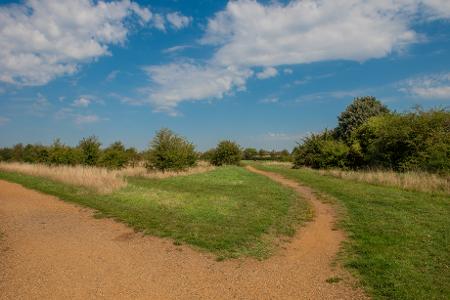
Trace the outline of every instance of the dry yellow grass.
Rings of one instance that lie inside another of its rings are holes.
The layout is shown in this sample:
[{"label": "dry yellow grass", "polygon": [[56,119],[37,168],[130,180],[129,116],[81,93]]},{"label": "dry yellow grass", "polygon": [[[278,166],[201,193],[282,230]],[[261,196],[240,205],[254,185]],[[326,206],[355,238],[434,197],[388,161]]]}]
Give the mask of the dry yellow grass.
[{"label": "dry yellow grass", "polygon": [[407,190],[430,192],[441,192],[450,193],[450,177],[441,176],[424,172],[410,172],[400,173],[392,171],[375,170],[365,171],[346,171],[334,169],[332,170],[319,170],[318,172],[323,175],[329,175],[340,178],[360,181],[370,183],[386,185],[401,188]]},{"label": "dry yellow grass", "polygon": [[130,167],[120,170],[119,173],[123,176],[135,176],[160,179],[165,178],[176,176],[183,176],[190,175],[198,173],[201,173],[213,170],[215,167],[204,161],[200,161],[196,166],[184,171],[177,172],[173,171],[167,171],[163,172],[155,170],[153,171],[149,171],[143,166]]},{"label": "dry yellow grass", "polygon": [[167,172],[155,171],[148,172],[145,167],[141,166],[131,167],[120,170],[109,170],[104,168],[80,166],[50,166],[42,164],[34,164],[11,162],[13,163],[0,162],[0,170],[12,172],[16,172],[29,175],[43,177],[71,185],[81,186],[92,189],[103,194],[117,190],[126,186],[127,184],[125,177],[130,176],[140,176],[150,178],[166,178],[176,176],[181,176],[188,175],[210,171],[215,168],[209,164],[201,161],[197,166],[181,172],[165,171]]},{"label": "dry yellow grass", "polygon": [[127,184],[126,180],[120,175],[118,171],[113,171],[103,168],[79,166],[51,166],[40,164],[14,163],[8,163],[0,162],[0,170],[21,173],[34,176],[39,176],[48,178],[57,181],[73,185],[86,187],[94,190],[100,193],[108,193],[126,186]]}]

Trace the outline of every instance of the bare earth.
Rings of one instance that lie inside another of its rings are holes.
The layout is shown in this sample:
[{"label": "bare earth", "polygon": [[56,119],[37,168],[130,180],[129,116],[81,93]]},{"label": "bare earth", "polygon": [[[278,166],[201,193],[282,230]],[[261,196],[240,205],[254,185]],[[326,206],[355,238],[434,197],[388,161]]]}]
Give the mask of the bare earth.
[{"label": "bare earth", "polygon": [[[315,219],[299,230],[295,237],[272,257],[263,261],[251,259],[230,260],[217,263],[212,256],[192,249],[187,246],[176,246],[169,240],[139,234],[122,224],[109,219],[94,219],[92,210],[61,201],[54,197],[26,189],[16,184],[0,181],[0,229],[4,234],[0,244],[0,299],[92,299],[96,298],[121,299],[364,299],[362,291],[352,288],[351,279],[342,269],[330,267],[344,237],[342,232],[333,230],[334,215],[331,207],[318,201],[309,189],[276,175],[248,168],[252,171],[260,173],[291,187],[311,201],[316,213]],[[334,276],[344,277],[343,282],[328,284],[325,280]]]}]

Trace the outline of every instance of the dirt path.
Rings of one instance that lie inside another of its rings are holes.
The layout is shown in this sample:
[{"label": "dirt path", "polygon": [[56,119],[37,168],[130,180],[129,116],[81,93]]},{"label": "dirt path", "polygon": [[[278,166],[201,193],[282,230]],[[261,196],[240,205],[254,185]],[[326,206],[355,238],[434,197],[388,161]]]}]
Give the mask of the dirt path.
[{"label": "dirt path", "polygon": [[328,277],[342,276],[342,271],[332,269],[330,265],[343,238],[342,232],[332,230],[333,216],[329,207],[317,201],[309,191],[276,175],[263,173],[274,179],[290,186],[311,199],[316,211],[316,219],[302,228],[289,244],[273,257],[262,262],[251,259],[216,262],[210,255],[193,250],[186,246],[175,246],[171,241],[134,233],[131,229],[110,219],[96,219],[92,217],[93,211],[61,201],[54,197],[26,189],[16,184],[0,181],[0,230],[5,233],[0,243],[0,299],[91,299],[96,298],[119,299],[359,299],[364,297],[360,291],[352,289],[347,280],[332,284],[325,282]]}]

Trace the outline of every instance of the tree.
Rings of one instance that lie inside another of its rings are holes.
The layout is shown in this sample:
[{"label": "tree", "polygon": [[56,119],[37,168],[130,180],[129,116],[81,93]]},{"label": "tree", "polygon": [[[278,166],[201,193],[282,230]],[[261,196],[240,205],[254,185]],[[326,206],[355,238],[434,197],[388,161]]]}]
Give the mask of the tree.
[{"label": "tree", "polygon": [[332,132],[326,130],[318,134],[312,134],[303,139],[303,143],[298,146],[294,152],[294,167],[297,168],[303,166],[314,168],[325,168],[338,167],[342,168],[347,166],[347,157],[349,152],[349,148],[346,144],[339,140],[334,139]]},{"label": "tree", "polygon": [[219,142],[216,148],[213,156],[210,163],[216,166],[229,165],[239,165],[242,157],[242,152],[240,147],[237,143],[227,140]]},{"label": "tree", "polygon": [[258,154],[258,151],[254,148],[246,148],[243,152],[243,159],[248,160],[254,160]]},{"label": "tree", "polygon": [[370,118],[382,114],[389,113],[389,109],[385,106],[378,100],[374,97],[370,96],[366,96],[364,97],[358,97],[354,99],[352,103],[348,106],[344,112],[342,112],[338,118],[338,125],[335,130],[336,137],[341,139],[350,145],[350,139],[352,132],[364,123]]},{"label": "tree", "polygon": [[177,135],[169,129],[163,128],[157,132],[150,144],[150,148],[147,155],[147,163],[146,165],[148,169],[156,169],[164,171],[167,170],[173,170],[178,171],[186,169],[195,165],[197,160],[197,156],[194,145],[185,138]]},{"label": "tree", "polygon": [[91,137],[84,138],[79,142],[78,147],[81,151],[82,157],[82,161],[81,159],[82,164],[90,166],[94,166],[97,165],[100,157],[101,152],[100,148],[101,144],[96,136],[89,136]]},{"label": "tree", "polygon": [[121,141],[116,141],[104,150],[101,156],[100,163],[101,166],[112,169],[120,169],[124,167],[128,162],[128,156],[124,146]]}]

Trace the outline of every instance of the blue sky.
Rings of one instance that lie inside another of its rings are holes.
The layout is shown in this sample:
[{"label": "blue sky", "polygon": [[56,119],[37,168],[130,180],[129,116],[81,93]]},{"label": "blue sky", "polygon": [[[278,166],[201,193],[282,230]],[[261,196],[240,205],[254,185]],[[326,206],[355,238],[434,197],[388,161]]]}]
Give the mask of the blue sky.
[{"label": "blue sky", "polygon": [[450,0],[434,0],[363,1],[359,0],[253,1],[184,0],[162,1],[95,1],[81,0],[65,1],[0,1],[0,146],[8,146],[19,142],[48,144],[58,137],[67,144],[74,145],[83,137],[96,134],[105,146],[117,140],[140,149],[146,148],[155,131],[162,127],[168,127],[194,142],[200,151],[211,148],[221,139],[233,139],[243,146],[270,149],[290,149],[306,134],[335,126],[338,114],[357,96],[374,95],[393,110],[402,111],[418,105],[425,107],[448,107],[450,99]]}]

